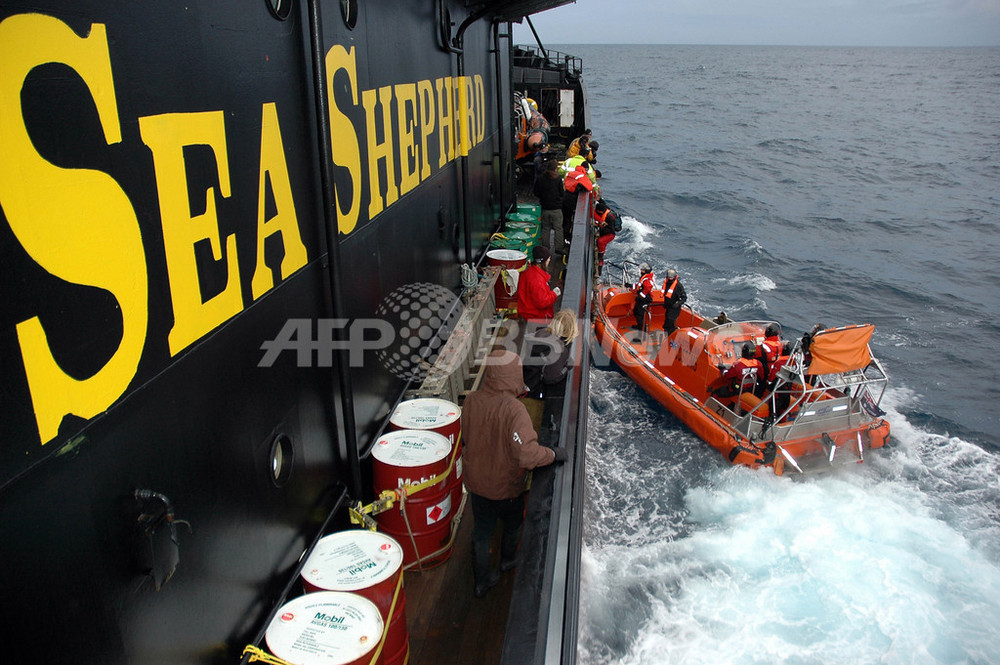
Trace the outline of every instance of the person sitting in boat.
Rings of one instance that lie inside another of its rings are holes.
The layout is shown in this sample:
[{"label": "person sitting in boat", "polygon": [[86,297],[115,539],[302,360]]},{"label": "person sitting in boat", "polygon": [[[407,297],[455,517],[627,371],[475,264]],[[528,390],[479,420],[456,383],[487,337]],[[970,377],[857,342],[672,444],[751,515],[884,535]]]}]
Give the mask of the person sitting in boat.
[{"label": "person sitting in boat", "polygon": [[756,345],[752,342],[746,342],[742,348],[741,357],[724,372],[721,378],[722,385],[710,390],[710,394],[722,399],[736,397],[745,393],[756,393],[759,398],[763,394],[758,388],[759,383],[764,375],[764,369],[757,355]]},{"label": "person sitting in boat", "polygon": [[482,598],[499,580],[499,572],[491,566],[490,541],[498,520],[502,525],[500,573],[517,566],[517,550],[524,513],[526,470],[566,461],[566,449],[541,447],[526,407],[517,399],[524,389],[522,365],[518,355],[510,351],[499,349],[491,352],[487,359],[481,387],[467,395],[460,418],[464,442],[463,460],[465,485],[469,492],[473,515],[472,549],[473,553],[474,595]]},{"label": "person sitting in boat", "polygon": [[597,246],[598,274],[603,269],[604,263],[604,257],[607,246],[615,237],[617,232],[621,230],[622,226],[620,217],[610,209],[602,198],[595,204],[593,216],[594,216],[597,238],[596,242]]},{"label": "person sitting in boat", "polygon": [[671,268],[667,270],[665,280],[662,287],[665,311],[664,330],[668,337],[676,328],[676,321],[680,314],[683,305],[687,299],[685,289],[679,280],[679,276],[676,270]]},{"label": "person sitting in boat", "polygon": [[538,245],[532,249],[532,262],[520,276],[517,293],[518,299],[518,316],[525,321],[536,321],[547,322],[553,318],[553,305],[561,293],[560,287],[549,288],[550,277],[549,268],[551,257],[551,252],[546,246]]},{"label": "person sitting in boat", "polygon": [[648,309],[652,301],[652,292],[654,287],[655,279],[652,269],[645,261],[640,267],[640,277],[634,288],[635,300],[633,311],[636,323],[636,328],[645,332],[647,320],[646,318]]}]

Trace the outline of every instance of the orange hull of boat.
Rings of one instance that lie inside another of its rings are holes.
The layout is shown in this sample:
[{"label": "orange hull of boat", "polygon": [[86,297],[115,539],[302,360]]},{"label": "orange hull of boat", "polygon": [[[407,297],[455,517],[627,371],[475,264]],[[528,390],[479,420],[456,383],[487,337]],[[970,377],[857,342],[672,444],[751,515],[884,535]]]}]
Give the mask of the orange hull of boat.
[{"label": "orange hull of boat", "polygon": [[[632,293],[612,288],[602,290],[599,309],[594,321],[595,336],[604,351],[636,384],[679,419],[701,439],[717,450],[732,463],[753,467],[773,466],[777,474],[784,473],[788,456],[794,459],[820,455],[827,456],[831,442],[840,450],[847,450],[862,463],[864,451],[882,447],[889,438],[889,424],[880,418],[854,427],[826,433],[826,442],[819,435],[781,441],[780,446],[771,441],[752,441],[737,430],[719,414],[706,406],[710,386],[721,377],[721,370],[707,362],[686,362],[690,367],[680,370],[681,364],[671,365],[672,357],[663,362],[654,352],[652,361],[643,351],[652,352],[642,341],[640,333],[634,329],[635,320],[631,314],[633,299]],[[668,339],[674,342],[685,334],[697,337],[694,332],[706,319],[686,307],[677,323],[681,328]],[[654,291],[652,329],[656,330],[663,322],[662,305],[657,312],[656,304],[662,304],[662,294]]]}]

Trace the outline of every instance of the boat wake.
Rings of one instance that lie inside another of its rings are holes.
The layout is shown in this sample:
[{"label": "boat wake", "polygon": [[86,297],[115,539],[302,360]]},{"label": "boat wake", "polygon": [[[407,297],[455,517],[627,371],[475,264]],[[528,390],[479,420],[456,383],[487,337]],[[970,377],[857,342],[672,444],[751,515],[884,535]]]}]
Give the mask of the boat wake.
[{"label": "boat wake", "polygon": [[594,371],[588,455],[588,510],[582,591],[580,661],[585,665],[685,663],[1000,663],[1000,528],[997,524],[1000,496],[996,483],[1000,458],[963,439],[932,434],[908,423],[897,409],[913,398],[906,389],[893,388],[883,402],[893,426],[893,443],[861,465],[818,476],[795,478],[728,465],[617,371]]}]

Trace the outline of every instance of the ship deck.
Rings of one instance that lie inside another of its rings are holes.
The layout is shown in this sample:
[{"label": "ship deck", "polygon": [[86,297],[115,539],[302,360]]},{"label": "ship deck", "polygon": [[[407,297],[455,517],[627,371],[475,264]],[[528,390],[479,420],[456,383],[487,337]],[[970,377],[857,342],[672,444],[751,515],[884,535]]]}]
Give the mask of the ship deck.
[{"label": "ship deck", "polygon": [[499,584],[482,599],[474,598],[471,559],[472,514],[467,508],[461,520],[450,558],[442,565],[423,571],[412,570],[405,573],[406,612],[410,649],[409,665],[489,665],[500,663],[511,597],[514,584],[515,570],[502,574]]},{"label": "ship deck", "polygon": [[[582,330],[565,397],[552,404],[555,428],[542,421],[542,402],[524,399],[542,444],[570,447],[572,461],[557,472],[554,467],[535,468],[527,502],[517,569],[501,574],[500,582],[482,599],[473,596],[472,545],[473,514],[466,500],[449,557],[443,564],[422,571],[413,569],[404,572],[405,609],[409,639],[409,665],[521,665],[528,662],[575,662],[576,620],[580,527],[578,502],[582,500],[586,406],[587,387],[586,357],[580,349],[589,348],[589,330]],[[575,306],[584,322],[590,319],[590,243],[575,243],[565,276],[566,287],[556,306]],[[576,217],[576,237],[587,237],[587,197],[581,197]],[[500,527],[494,533],[491,549],[495,567],[499,561]],[[558,617],[550,628],[548,618],[553,607]],[[557,559],[562,559],[559,574],[553,574]],[[555,652],[554,661],[544,653]],[[564,625],[564,613],[572,616]]]}]

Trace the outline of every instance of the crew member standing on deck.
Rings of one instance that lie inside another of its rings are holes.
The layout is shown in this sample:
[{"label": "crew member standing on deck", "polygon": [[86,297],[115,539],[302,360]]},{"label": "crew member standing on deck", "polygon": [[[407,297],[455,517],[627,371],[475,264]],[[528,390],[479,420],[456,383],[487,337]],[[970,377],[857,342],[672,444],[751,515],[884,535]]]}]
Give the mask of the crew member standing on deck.
[{"label": "crew member standing on deck", "polygon": [[[563,229],[562,196],[564,189],[563,179],[559,173],[557,160],[547,162],[542,175],[536,181],[534,191],[539,200],[541,211],[541,245],[555,249],[557,256],[564,246]],[[555,238],[554,243],[551,237],[554,231]]]},{"label": "crew member standing on deck", "polygon": [[525,321],[536,321],[547,322],[552,319],[553,315],[554,304],[561,292],[559,287],[549,288],[549,282],[551,278],[549,271],[551,253],[547,247],[537,245],[532,250],[532,262],[521,275],[517,292],[518,300],[518,316]]},{"label": "crew member standing on deck", "polygon": [[[571,240],[573,224],[578,200],[578,193],[582,191],[594,191],[595,183],[590,177],[586,168],[581,165],[568,172],[564,180],[564,192],[562,201],[563,223],[563,235],[567,246]],[[568,254],[568,246],[563,251]]]},{"label": "crew member standing on deck", "polygon": [[[474,519],[472,540],[474,583],[474,596],[483,597],[499,580],[499,573],[517,566],[517,551],[524,514],[524,497],[527,470],[566,460],[566,449],[540,446],[527,409],[517,398],[525,391],[521,362],[517,354],[504,350],[495,350],[487,357],[482,386],[468,395],[463,404],[461,423],[464,443],[463,460],[465,485],[469,492]],[[498,520],[502,523],[500,572],[493,568],[490,553],[490,541]]]},{"label": "crew member standing on deck", "polygon": [[567,157],[574,157],[582,154],[585,159],[589,153],[589,146],[592,134],[590,129],[585,129],[583,134],[572,141],[568,147],[566,153]]},{"label": "crew member standing on deck", "polygon": [[668,269],[662,289],[664,300],[665,313],[664,330],[668,337],[676,328],[676,321],[680,314],[682,306],[686,302],[687,298],[685,290],[679,279],[677,271],[673,269]]},{"label": "crew member standing on deck", "polygon": [[652,303],[652,292],[654,287],[655,279],[653,272],[650,266],[645,262],[640,265],[640,278],[634,287],[635,301],[633,312],[636,323],[636,328],[645,331],[646,327],[646,316],[649,305]]}]

